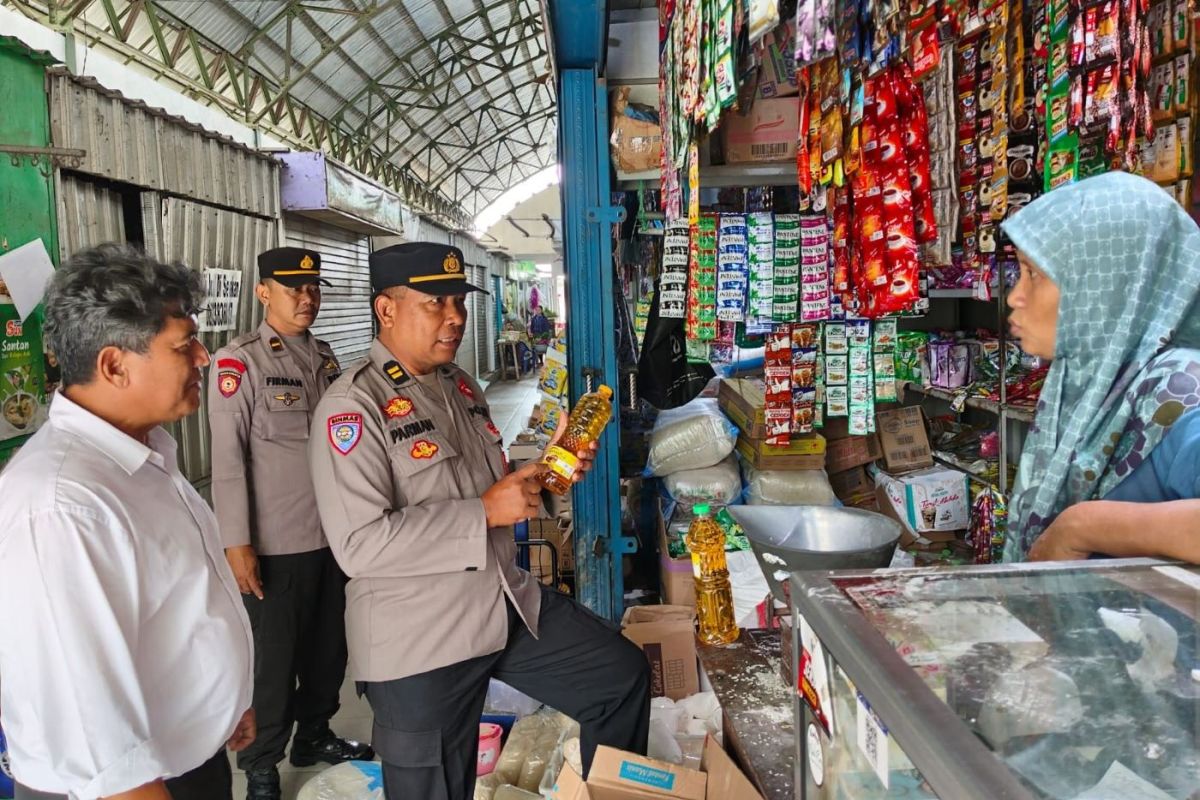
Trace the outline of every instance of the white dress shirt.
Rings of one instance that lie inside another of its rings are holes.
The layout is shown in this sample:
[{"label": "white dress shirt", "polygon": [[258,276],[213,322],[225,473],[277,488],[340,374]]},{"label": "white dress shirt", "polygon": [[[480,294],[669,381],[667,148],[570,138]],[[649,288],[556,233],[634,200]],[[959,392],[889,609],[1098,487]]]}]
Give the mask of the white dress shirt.
[{"label": "white dress shirt", "polygon": [[16,781],[32,789],[87,800],[127,791],[154,780],[185,774],[219,753],[251,701],[253,666],[252,633],[237,586],[225,559],[213,513],[178,470],[175,441],[161,428],[150,432],[147,447],[59,394],[54,397],[47,424],[25,445],[0,476],[0,709]]}]

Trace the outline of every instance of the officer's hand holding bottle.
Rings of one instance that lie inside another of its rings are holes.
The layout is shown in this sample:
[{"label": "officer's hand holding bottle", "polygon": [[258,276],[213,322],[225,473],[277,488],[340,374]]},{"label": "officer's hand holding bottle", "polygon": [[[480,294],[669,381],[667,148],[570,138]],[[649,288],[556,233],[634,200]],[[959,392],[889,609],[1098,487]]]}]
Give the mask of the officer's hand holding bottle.
[{"label": "officer's hand holding bottle", "polygon": [[482,499],[489,527],[504,527],[525,521],[538,515],[541,504],[541,486],[535,481],[540,468],[540,463],[532,462],[509,474],[494,484],[483,494]]},{"label": "officer's hand holding bottle", "polygon": [[[486,491],[482,498],[489,527],[505,527],[537,517],[540,511],[542,486],[537,478],[545,468],[539,461],[527,464],[506,476]],[[576,453],[581,464],[573,476],[573,482],[581,482],[593,466],[599,443],[594,441],[587,448]],[[562,414],[550,446],[557,444],[567,430],[568,414]]]}]

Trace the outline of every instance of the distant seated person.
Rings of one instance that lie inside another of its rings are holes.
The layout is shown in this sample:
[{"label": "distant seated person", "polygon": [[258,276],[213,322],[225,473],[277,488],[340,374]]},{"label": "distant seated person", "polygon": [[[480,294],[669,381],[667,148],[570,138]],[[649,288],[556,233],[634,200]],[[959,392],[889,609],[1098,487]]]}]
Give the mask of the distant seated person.
[{"label": "distant seated person", "polygon": [[553,327],[542,308],[538,306],[529,324],[529,333],[538,362],[541,363],[546,352],[553,335]]}]

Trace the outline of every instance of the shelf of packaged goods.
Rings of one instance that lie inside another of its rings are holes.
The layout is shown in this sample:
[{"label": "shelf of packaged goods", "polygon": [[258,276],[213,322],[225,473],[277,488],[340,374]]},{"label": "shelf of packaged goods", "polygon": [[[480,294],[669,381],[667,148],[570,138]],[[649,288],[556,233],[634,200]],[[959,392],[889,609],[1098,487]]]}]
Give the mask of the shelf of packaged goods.
[{"label": "shelf of packaged goods", "polygon": [[[996,401],[978,396],[968,396],[965,403],[967,407],[981,410],[998,416],[1002,414],[1007,418],[1026,423],[1032,423],[1035,414],[1034,410],[1027,407],[1003,406]],[[910,382],[903,384],[905,392],[912,392],[941,400],[947,403],[953,403],[956,393],[951,391],[932,387],[926,387]]]},{"label": "shelf of packaged goods", "polygon": [[975,288],[932,288],[928,290],[928,297],[931,299],[972,299],[982,302],[991,303],[995,302],[995,294],[998,288],[993,285],[990,289],[991,293],[991,297],[984,299],[977,297]]},{"label": "shelf of packaged goods", "polygon": [[948,454],[935,452],[933,456],[934,461],[940,465],[959,471],[965,474],[969,480],[985,487],[1000,491],[998,483],[988,478],[978,475],[970,470],[967,464]]},{"label": "shelf of packaged goods", "polygon": [[1010,405],[1005,407],[1005,415],[1012,419],[1029,424],[1033,422],[1037,412],[1032,408],[1021,406],[1012,406]]},{"label": "shelf of packaged goods", "polygon": [[[769,186],[795,186],[797,182],[797,173],[794,161],[754,164],[710,166],[700,168],[700,183],[701,187],[722,188]],[[660,180],[660,170],[655,169],[629,173],[617,172],[617,181],[620,189],[630,190],[642,187],[647,183],[655,184],[650,188],[655,188]]]}]

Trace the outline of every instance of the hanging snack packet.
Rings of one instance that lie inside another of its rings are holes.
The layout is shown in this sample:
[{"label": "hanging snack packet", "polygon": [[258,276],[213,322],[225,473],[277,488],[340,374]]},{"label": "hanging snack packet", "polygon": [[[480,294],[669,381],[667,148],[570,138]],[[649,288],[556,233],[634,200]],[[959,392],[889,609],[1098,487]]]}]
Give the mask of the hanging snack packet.
[{"label": "hanging snack packet", "polygon": [[800,291],[800,274],[801,236],[799,215],[781,214],[775,216],[775,247],[773,307],[773,320],[778,323],[790,323],[795,321],[798,315]]},{"label": "hanging snack packet", "polygon": [[805,322],[815,322],[828,318],[830,311],[829,261],[829,227],[825,215],[801,217],[801,319]]},{"label": "hanging snack packet", "polygon": [[766,384],[764,403],[764,415],[767,431],[766,443],[771,446],[785,446],[789,444],[793,418],[791,385],[792,375],[790,326],[781,326],[767,336],[764,358],[764,375]]},{"label": "hanging snack packet", "polygon": [[688,270],[690,259],[690,229],[686,220],[672,220],[667,223],[664,240],[662,270],[659,289],[660,301],[660,317],[671,319],[684,319],[687,315]]},{"label": "hanging snack packet", "polygon": [[740,322],[744,320],[749,286],[749,249],[746,216],[738,214],[722,214],[719,221],[718,240],[718,270],[717,319],[723,322]]},{"label": "hanging snack packet", "polygon": [[756,322],[772,320],[773,315],[775,250],[774,249],[774,218],[770,212],[757,212],[749,215],[748,223],[750,282],[750,300],[748,310],[748,318]]}]

